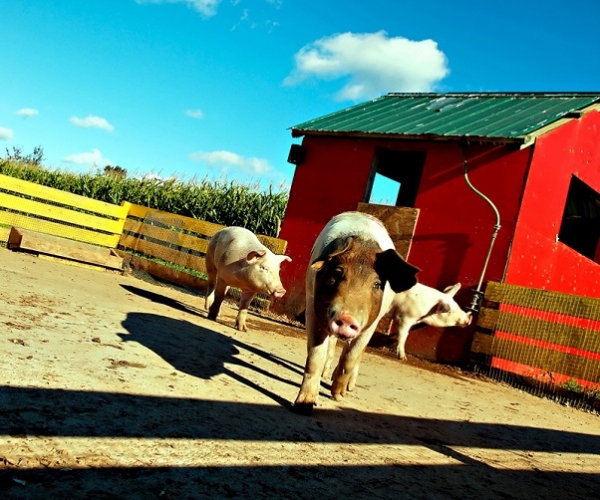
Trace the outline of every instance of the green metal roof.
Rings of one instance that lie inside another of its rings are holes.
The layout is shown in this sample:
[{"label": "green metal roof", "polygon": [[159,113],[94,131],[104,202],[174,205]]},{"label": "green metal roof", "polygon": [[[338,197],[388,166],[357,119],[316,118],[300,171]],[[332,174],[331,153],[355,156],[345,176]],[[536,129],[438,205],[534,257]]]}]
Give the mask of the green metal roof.
[{"label": "green metal roof", "polygon": [[468,138],[473,140],[522,143],[530,140],[530,135],[564,118],[577,118],[581,116],[581,110],[600,101],[600,93],[519,93],[391,93],[376,99],[291,127],[293,137],[311,134],[358,136],[393,136],[397,138],[426,139],[445,139]]}]

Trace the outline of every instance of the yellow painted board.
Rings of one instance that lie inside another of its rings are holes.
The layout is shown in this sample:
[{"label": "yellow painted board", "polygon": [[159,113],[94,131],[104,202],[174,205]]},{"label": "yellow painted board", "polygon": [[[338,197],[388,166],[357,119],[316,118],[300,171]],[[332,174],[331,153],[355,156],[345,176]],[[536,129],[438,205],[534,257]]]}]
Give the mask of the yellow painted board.
[{"label": "yellow painted board", "polygon": [[271,250],[274,254],[284,254],[287,247],[287,241],[280,239],[263,235],[257,235],[257,237],[261,243]]},{"label": "yellow painted board", "polygon": [[0,224],[4,224],[8,225],[36,231],[43,233],[107,247],[115,248],[119,241],[120,234],[105,234],[86,229],[69,226],[55,222],[47,221],[13,213],[5,212],[0,210]]},{"label": "yellow painted board", "polygon": [[116,205],[83,196],[77,195],[31,182],[0,174],[0,188],[25,194],[30,196],[55,202],[113,217],[125,218],[129,209],[129,204]]},{"label": "yellow painted board", "polygon": [[145,219],[148,221],[152,220],[161,222],[162,224],[169,225],[185,230],[208,236],[212,236],[218,231],[226,226],[221,225],[189,217],[178,215],[133,204],[131,204],[129,215],[132,216]]},{"label": "yellow painted board", "polygon": [[172,230],[128,219],[125,224],[124,229],[139,235],[147,236],[160,241],[173,244],[185,248],[189,248],[202,253],[206,253],[208,244],[208,240],[206,239]]},{"label": "yellow painted board", "polygon": [[[167,212],[156,210],[138,205],[132,204],[128,215],[143,219],[145,222],[156,221],[162,224],[172,226],[176,228],[211,237],[217,232],[227,226],[220,225],[197,219],[178,215]],[[276,254],[283,254],[287,246],[287,241],[263,235],[257,235],[259,240]],[[139,232],[132,227],[138,227],[132,219],[128,219],[126,225],[126,229],[133,232]],[[205,250],[198,249],[198,251],[204,252]]]},{"label": "yellow painted board", "polygon": [[11,231],[11,227],[0,227],[0,241],[3,242],[7,242]]},{"label": "yellow painted board", "polygon": [[76,211],[70,209],[44,203],[0,192],[0,208],[4,208],[18,211],[33,215],[46,217],[57,221],[70,223],[99,230],[121,234],[124,220],[114,220]]},{"label": "yellow painted board", "polygon": [[485,292],[485,299],[492,302],[518,305],[550,312],[558,313],[581,318],[596,320],[600,320],[600,299],[576,295],[530,288],[516,285],[494,282],[488,282]]},{"label": "yellow painted board", "polygon": [[156,258],[191,269],[206,273],[206,266],[204,258],[178,251],[159,244],[136,238],[124,234],[120,241],[120,245],[131,250],[142,253],[147,256]]}]

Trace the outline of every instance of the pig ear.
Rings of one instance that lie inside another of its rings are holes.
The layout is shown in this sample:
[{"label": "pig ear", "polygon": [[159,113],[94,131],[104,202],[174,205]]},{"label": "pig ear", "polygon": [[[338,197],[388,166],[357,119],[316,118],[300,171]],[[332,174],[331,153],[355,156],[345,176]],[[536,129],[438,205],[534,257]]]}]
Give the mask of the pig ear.
[{"label": "pig ear", "polygon": [[376,255],[375,270],[379,276],[384,281],[389,281],[391,287],[394,292],[399,293],[409,289],[415,285],[418,281],[416,275],[421,270],[405,261],[396,250],[390,249]]},{"label": "pig ear", "polygon": [[246,259],[248,263],[253,263],[266,255],[266,250],[256,250],[248,253]]},{"label": "pig ear", "polygon": [[454,297],[455,295],[461,287],[461,283],[455,283],[457,284],[448,287],[443,290],[443,292],[447,295],[451,297]]},{"label": "pig ear", "polygon": [[324,264],[332,258],[347,251],[352,245],[353,238],[350,236],[348,237],[341,237],[335,239],[325,246],[320,255],[312,262],[310,266],[313,270],[317,271],[321,270]]},{"label": "pig ear", "polygon": [[290,262],[292,261],[291,257],[284,255],[280,255],[280,263],[286,262],[284,261]]}]

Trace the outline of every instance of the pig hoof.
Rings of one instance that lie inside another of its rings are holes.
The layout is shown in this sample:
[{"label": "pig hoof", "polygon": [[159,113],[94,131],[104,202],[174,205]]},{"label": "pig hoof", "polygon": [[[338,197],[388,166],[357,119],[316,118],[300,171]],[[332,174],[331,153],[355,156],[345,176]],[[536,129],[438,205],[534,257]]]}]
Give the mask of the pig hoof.
[{"label": "pig hoof", "polygon": [[295,403],[292,408],[293,412],[297,414],[304,416],[311,416],[313,411],[314,404],[310,403]]}]

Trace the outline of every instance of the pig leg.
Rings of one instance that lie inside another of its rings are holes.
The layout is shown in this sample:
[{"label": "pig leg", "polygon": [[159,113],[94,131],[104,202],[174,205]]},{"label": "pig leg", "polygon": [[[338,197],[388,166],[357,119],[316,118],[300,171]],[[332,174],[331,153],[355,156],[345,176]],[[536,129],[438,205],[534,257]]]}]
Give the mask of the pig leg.
[{"label": "pig leg", "polygon": [[333,375],[333,380],[331,388],[331,394],[335,400],[339,400],[346,395],[347,390],[353,390],[355,385],[362,354],[369,342],[377,326],[377,320],[375,323],[366,330],[358,337],[354,339],[345,345],[341,356]]},{"label": "pig leg", "polygon": [[207,286],[205,298],[205,309],[209,310],[214,301],[215,286],[217,279],[217,272],[215,266],[209,266],[207,262],[207,275],[208,277],[207,282]]},{"label": "pig leg", "polygon": [[398,358],[402,360],[406,360],[407,358],[405,351],[405,345],[410,329],[410,324],[407,324],[399,320],[398,325],[398,333],[397,342],[398,342],[397,346],[396,351]]},{"label": "pig leg", "polygon": [[353,391],[355,387],[361,361],[364,350],[360,353],[360,355],[350,376],[347,389],[349,392]]},{"label": "pig leg", "polygon": [[239,305],[239,310],[236,319],[235,327],[238,331],[247,332],[246,319],[248,311],[249,306],[256,293],[248,291],[242,291],[240,300]]},{"label": "pig leg", "polygon": [[329,337],[327,333],[320,331],[315,323],[314,316],[314,312],[310,306],[306,309],[307,341],[307,358],[302,383],[297,397],[294,404],[294,411],[299,414],[308,416],[312,414],[313,407],[315,406],[319,392],[321,379],[327,355]]},{"label": "pig leg", "polygon": [[209,307],[208,312],[208,319],[212,320],[216,320],[222,303],[225,297],[227,291],[229,287],[221,280],[217,279],[213,290],[214,300]]},{"label": "pig leg", "polygon": [[327,355],[324,367],[322,376],[323,380],[329,380],[331,377],[331,368],[333,360],[335,356],[335,352],[337,343],[337,336],[333,335],[330,335],[329,338],[327,350]]}]

